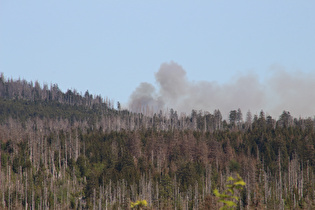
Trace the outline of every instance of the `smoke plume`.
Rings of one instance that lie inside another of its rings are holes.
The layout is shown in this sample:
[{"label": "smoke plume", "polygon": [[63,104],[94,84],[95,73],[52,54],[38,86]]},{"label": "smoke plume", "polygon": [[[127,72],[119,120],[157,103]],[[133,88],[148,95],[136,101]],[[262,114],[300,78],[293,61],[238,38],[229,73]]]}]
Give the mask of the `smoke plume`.
[{"label": "smoke plume", "polygon": [[192,109],[212,112],[216,109],[220,110],[225,118],[231,110],[241,109],[243,113],[249,110],[254,114],[258,114],[262,110],[273,117],[277,117],[281,114],[283,110],[290,111],[293,116],[298,117],[313,117],[315,113],[315,106],[313,105],[315,101],[315,75],[300,72],[290,73],[280,69],[273,69],[272,74],[261,82],[256,74],[251,74],[236,76],[228,84],[218,84],[217,82],[201,81],[197,82],[189,81],[186,75],[186,72],[181,66],[174,62],[163,63],[160,68],[155,74],[158,90],[151,84],[147,83],[141,83],[138,88],[134,91],[130,97],[129,106],[130,110],[136,112],[142,112],[146,111],[155,112],[161,110],[165,110],[168,108],[172,108],[180,112],[190,113]]}]

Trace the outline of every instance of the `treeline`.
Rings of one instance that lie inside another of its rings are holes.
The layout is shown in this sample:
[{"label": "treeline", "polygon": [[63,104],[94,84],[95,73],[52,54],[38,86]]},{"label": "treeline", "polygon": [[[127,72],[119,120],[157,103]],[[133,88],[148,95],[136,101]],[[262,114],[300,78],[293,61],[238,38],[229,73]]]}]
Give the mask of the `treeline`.
[{"label": "treeline", "polygon": [[[152,114],[131,113],[127,110],[116,109],[102,98],[96,102],[94,97],[87,97],[75,94],[70,90],[66,93],[52,94],[52,88],[43,93],[45,88],[22,81],[4,80],[2,74],[0,84],[0,140],[1,144],[0,185],[0,209],[128,209],[131,201],[146,199],[150,209],[218,209],[220,205],[212,192],[217,187],[221,192],[225,187],[227,177],[239,173],[247,185],[239,194],[238,209],[286,208],[291,209],[313,209],[315,205],[315,175],[315,135],[313,118],[295,119],[285,110],[277,121],[262,111],[253,117],[249,111],[244,118],[241,110],[231,110],[228,120],[224,120],[218,109],[212,113],[193,110],[190,115],[180,114],[173,110]],[[16,89],[27,91],[18,87],[22,84],[29,88],[28,95]],[[67,94],[77,95],[76,99],[66,99]]]},{"label": "treeline", "polygon": [[103,98],[99,95],[95,96],[91,95],[87,90],[83,96],[75,90],[68,90],[65,94],[60,90],[57,84],[50,84],[50,88],[46,83],[42,87],[37,80],[35,83],[20,79],[16,80],[10,79],[6,79],[2,72],[0,75],[0,97],[3,99],[14,99],[32,101],[44,101],[48,102],[52,101],[56,101],[63,104],[76,105],[82,105],[91,107],[95,104],[105,104],[112,109],[114,105],[113,101],[107,98]]}]

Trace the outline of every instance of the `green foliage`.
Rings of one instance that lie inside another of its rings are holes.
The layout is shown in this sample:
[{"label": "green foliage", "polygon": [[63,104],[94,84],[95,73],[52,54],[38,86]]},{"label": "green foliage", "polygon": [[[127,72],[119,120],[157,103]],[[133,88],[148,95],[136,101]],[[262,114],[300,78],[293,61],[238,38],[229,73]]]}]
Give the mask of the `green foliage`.
[{"label": "green foliage", "polygon": [[141,209],[145,207],[147,207],[147,201],[145,200],[138,200],[135,202],[131,202],[131,205],[130,205],[132,209]]},{"label": "green foliage", "polygon": [[229,177],[227,181],[227,186],[226,184],[227,189],[221,194],[216,188],[214,191],[215,196],[219,198],[219,202],[221,202],[225,205],[219,209],[221,210],[227,210],[235,208],[237,205],[235,201],[234,200],[238,201],[239,200],[239,196],[235,196],[235,190],[242,190],[243,188],[246,184],[241,177],[237,174],[237,178]]},{"label": "green foliage", "polygon": [[159,195],[162,201],[165,201],[173,199],[173,186],[172,181],[168,174],[165,175],[161,177],[159,192],[160,192],[160,195]]},{"label": "green foliage", "polygon": [[240,165],[237,161],[231,160],[229,164],[229,168],[231,172],[239,172],[240,168],[241,168]]},{"label": "green foliage", "polygon": [[87,176],[87,174],[88,170],[86,166],[86,162],[87,160],[81,155],[80,155],[77,160],[76,164],[79,169],[80,173],[81,178],[82,177]]},{"label": "green foliage", "polygon": [[181,189],[182,191],[186,191],[187,190],[189,186],[194,186],[195,182],[198,180],[198,176],[196,172],[196,168],[195,168],[193,163],[189,162],[187,164],[181,165],[183,166],[179,168],[177,172],[177,176],[181,184]]},{"label": "green foliage", "polygon": [[[223,120],[219,109],[212,113],[193,110],[190,116],[179,115],[171,108],[169,115],[161,112],[151,117],[121,109],[117,102],[118,110],[114,110],[111,104],[99,97],[94,97],[87,91],[83,97],[74,91],[61,92],[57,86],[43,89],[39,85],[22,81],[7,81],[0,79],[0,122],[1,168],[3,188],[0,193],[4,193],[5,204],[21,201],[24,209],[26,203],[20,190],[28,188],[27,208],[31,208],[30,203],[32,198],[37,208],[48,200],[50,205],[55,201],[60,208],[79,208],[79,200],[83,209],[92,207],[94,192],[96,203],[101,196],[105,205],[104,194],[113,201],[106,206],[113,209],[129,207],[128,199],[151,193],[151,200],[154,206],[162,209],[183,208],[196,209],[202,194],[220,186],[222,178],[227,171],[239,173],[243,176],[255,177],[248,189],[241,191],[239,198],[234,193],[242,184],[237,185],[237,179],[229,179],[228,190],[222,193],[215,191],[227,208],[233,207],[237,199],[241,199],[244,206],[263,203],[267,208],[282,204],[275,192],[281,185],[283,194],[283,199],[287,208],[306,208],[313,209],[314,199],[315,145],[315,122],[313,118],[303,119],[293,119],[289,112],[284,111],[277,122],[263,112],[243,123],[241,110],[231,110],[228,121]],[[211,195],[211,201],[208,206],[212,210],[215,196]],[[264,186],[272,195],[265,196]],[[266,200],[258,199],[260,193]],[[119,192],[121,197],[113,199]],[[7,184],[9,175],[11,184]],[[257,189],[248,191],[257,185]],[[303,191],[299,190],[294,186],[299,186]],[[280,186],[280,173],[282,182]]]},{"label": "green foliage", "polygon": [[1,155],[1,165],[2,167],[6,167],[8,162],[8,158],[9,156],[5,153],[2,152]]}]

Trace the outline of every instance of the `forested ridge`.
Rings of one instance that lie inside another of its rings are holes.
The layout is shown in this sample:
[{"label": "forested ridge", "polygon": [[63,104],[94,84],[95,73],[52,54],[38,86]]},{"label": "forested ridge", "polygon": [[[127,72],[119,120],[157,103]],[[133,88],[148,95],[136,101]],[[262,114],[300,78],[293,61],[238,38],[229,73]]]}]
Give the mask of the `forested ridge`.
[{"label": "forested ridge", "polygon": [[226,181],[229,176],[240,175],[247,184],[238,195],[240,199],[237,203],[237,209],[315,209],[315,152],[314,148],[315,142],[314,118],[293,118],[289,111],[285,111],[276,119],[266,115],[263,109],[257,116],[248,111],[244,116],[241,109],[231,110],[228,119],[223,119],[220,110],[209,111],[193,110],[190,114],[178,113],[173,109],[153,113],[148,106],[140,113],[135,113],[122,109],[119,102],[116,109],[113,101],[92,95],[87,91],[83,95],[72,89],[64,93],[55,85],[42,85],[22,80],[5,79],[1,73],[0,82],[0,140],[1,144],[0,185],[0,209],[129,209],[131,201],[145,200],[149,203],[147,209],[219,209],[221,205],[212,192],[216,188],[222,192],[226,187]]}]

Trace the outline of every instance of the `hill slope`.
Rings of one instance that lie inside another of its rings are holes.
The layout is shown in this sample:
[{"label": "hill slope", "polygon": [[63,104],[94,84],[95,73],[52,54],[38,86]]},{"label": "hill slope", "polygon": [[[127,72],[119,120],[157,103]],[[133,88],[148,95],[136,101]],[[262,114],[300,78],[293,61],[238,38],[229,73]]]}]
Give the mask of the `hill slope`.
[{"label": "hill slope", "polygon": [[127,110],[118,110],[113,108],[113,103],[99,96],[93,97],[87,91],[84,96],[73,91],[61,92],[56,85],[42,87],[36,82],[5,80],[2,74],[0,82],[0,113],[1,171],[0,206],[4,209],[22,209],[26,206],[36,209],[51,208],[58,209],[71,208],[75,209],[88,208],[128,209],[132,200],[146,199],[151,209],[217,209],[220,205],[213,194],[215,188],[223,191],[228,176],[239,173],[247,185],[239,195],[238,208],[310,208],[314,208],[315,136],[313,119],[292,119],[289,112],[284,111],[277,121],[261,112],[259,116],[250,117],[249,112],[244,123],[241,110],[231,110],[229,121],[223,120],[219,110],[212,113],[192,111],[190,115],[179,115],[172,109],[167,113],[132,113]]}]

